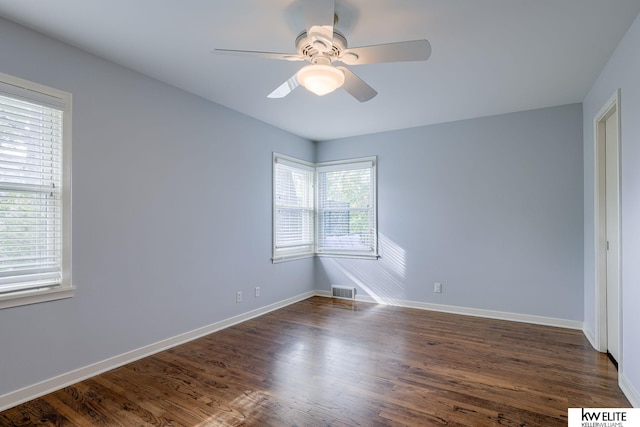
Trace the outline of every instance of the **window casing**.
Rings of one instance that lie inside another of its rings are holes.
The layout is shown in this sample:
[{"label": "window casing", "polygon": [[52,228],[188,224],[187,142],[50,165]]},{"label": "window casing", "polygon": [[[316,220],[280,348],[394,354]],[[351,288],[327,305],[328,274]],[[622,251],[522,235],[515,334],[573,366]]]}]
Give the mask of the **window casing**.
[{"label": "window casing", "polygon": [[344,161],[318,164],[316,168],[317,224],[316,253],[320,255],[334,255],[368,257],[375,257],[377,253],[375,159],[360,159],[353,161]]},{"label": "window casing", "polygon": [[273,262],[317,255],[368,258],[377,258],[377,246],[376,157],[371,157],[313,164],[274,153],[273,158],[274,183],[273,188]]},{"label": "window casing", "polygon": [[273,260],[279,260],[304,257],[313,255],[314,247],[314,169],[312,164],[278,155],[274,155],[273,172],[273,190],[274,194],[273,207]]},{"label": "window casing", "polygon": [[0,73],[0,308],[40,302],[72,296],[73,290],[71,283],[71,246],[70,234],[71,216],[70,175],[71,143],[70,133],[71,111],[71,94],[60,91]]}]

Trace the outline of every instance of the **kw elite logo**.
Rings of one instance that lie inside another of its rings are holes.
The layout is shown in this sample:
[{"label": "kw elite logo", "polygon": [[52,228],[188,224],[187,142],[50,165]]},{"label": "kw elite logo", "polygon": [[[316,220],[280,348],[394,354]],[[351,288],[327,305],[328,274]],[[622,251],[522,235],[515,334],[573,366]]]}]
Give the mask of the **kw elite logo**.
[{"label": "kw elite logo", "polygon": [[640,427],[640,408],[568,408],[568,427]]}]

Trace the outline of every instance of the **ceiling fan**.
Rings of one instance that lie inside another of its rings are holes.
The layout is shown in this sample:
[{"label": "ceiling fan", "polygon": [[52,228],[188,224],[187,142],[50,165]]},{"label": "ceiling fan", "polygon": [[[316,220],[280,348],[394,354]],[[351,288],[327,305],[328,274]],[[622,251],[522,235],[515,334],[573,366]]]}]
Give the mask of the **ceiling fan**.
[{"label": "ceiling fan", "polygon": [[415,61],[426,61],[431,53],[431,45],[426,39],[350,48],[349,49],[346,38],[333,27],[337,22],[334,0],[304,0],[306,30],[297,37],[295,43],[298,54],[221,49],[214,49],[214,53],[219,54],[242,55],[289,61],[307,61],[312,64],[303,67],[290,78],[268,95],[269,98],[283,98],[300,85],[315,94],[321,96],[332,92],[341,86],[361,103],[367,101],[378,95],[375,90],[346,67],[334,64],[357,65],[390,62]]}]

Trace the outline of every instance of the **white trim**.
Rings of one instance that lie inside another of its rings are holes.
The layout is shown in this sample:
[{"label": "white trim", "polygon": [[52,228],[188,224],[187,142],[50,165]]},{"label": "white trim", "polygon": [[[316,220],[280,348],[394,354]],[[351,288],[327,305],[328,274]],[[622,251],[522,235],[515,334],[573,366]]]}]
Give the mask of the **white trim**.
[{"label": "white trim", "polygon": [[0,309],[32,304],[69,298],[73,297],[75,291],[75,287],[62,287],[58,286],[52,288],[25,290],[27,291],[9,293],[5,295],[0,295]]},{"label": "white trim", "polygon": [[582,331],[585,336],[588,340],[593,348],[597,351],[599,351],[596,343],[596,339],[593,333],[588,329],[586,324],[584,324]]},{"label": "white trim", "polygon": [[[375,164],[376,160],[377,160],[375,156],[353,159],[353,161],[348,160],[344,160],[329,162],[323,162],[317,163],[316,172],[327,172],[348,170],[367,169],[371,169]],[[343,167],[348,164],[347,168]]]},{"label": "white trim", "polygon": [[[67,92],[14,76],[0,72],[0,80],[6,90],[6,86],[12,86],[17,89],[15,94],[23,99],[26,99],[32,102],[46,103],[57,108],[63,107],[70,102],[71,94]],[[14,92],[10,88],[9,92]]]},{"label": "white trim", "polygon": [[[385,302],[378,301],[367,295],[356,294],[356,301],[388,305],[454,314],[517,322],[579,330],[583,330],[583,322],[571,320],[514,313],[463,307],[403,300],[383,301]],[[331,297],[330,291],[317,291],[315,295],[325,297]]]},{"label": "white trim", "polygon": [[273,162],[279,164],[290,167],[295,168],[305,169],[310,171],[314,171],[315,164],[307,161],[284,155],[274,152],[273,155]]},{"label": "white trim", "polygon": [[271,258],[273,264],[303,259],[308,258],[312,258],[316,256],[312,253],[305,253],[298,255],[284,256],[280,256],[276,258]]},{"label": "white trim", "polygon": [[[601,200],[601,195],[605,191],[604,184],[605,163],[604,158],[604,148],[603,122],[608,114],[615,109],[618,121],[617,127],[618,131],[617,139],[618,147],[618,172],[620,176],[621,134],[621,104],[620,100],[621,92],[619,87],[600,109],[593,119],[594,139],[594,238],[595,260],[594,266],[595,288],[595,333],[594,348],[601,352],[607,352],[607,315],[606,288],[607,284],[606,271],[606,228],[604,199]],[[619,175],[618,182],[618,228],[618,271],[622,272],[621,265],[622,254],[621,243],[621,230],[620,207],[621,203],[620,184],[621,180]],[[619,350],[620,358],[622,354],[622,335],[620,332]],[[619,301],[622,301],[621,276],[619,282]],[[621,306],[618,313],[622,315]]]},{"label": "white trim", "polygon": [[0,396],[0,411],[2,411],[92,377],[127,364],[199,338],[262,315],[306,299],[315,295],[315,292],[311,291],[227,319],[139,348],[110,358],[54,377],[46,380]]},{"label": "white trim", "polygon": [[640,408],[640,394],[626,378],[621,371],[619,376],[619,380],[618,384],[621,389],[634,408]]},{"label": "white trim", "polygon": [[343,253],[336,254],[330,253],[319,252],[315,254],[318,257],[340,258],[361,259],[367,259],[376,260],[380,258],[380,255],[376,254],[367,254],[355,253],[351,254]]}]

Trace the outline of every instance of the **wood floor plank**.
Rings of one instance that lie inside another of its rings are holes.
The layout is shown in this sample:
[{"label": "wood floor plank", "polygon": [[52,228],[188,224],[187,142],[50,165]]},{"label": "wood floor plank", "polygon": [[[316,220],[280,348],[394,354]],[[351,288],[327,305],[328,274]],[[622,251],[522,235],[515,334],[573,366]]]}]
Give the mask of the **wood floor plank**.
[{"label": "wood floor plank", "polygon": [[349,301],[314,297],[111,371],[0,413],[0,426],[418,426],[433,425],[462,426],[566,426],[568,407],[630,407],[617,384],[617,370],[605,356],[593,350],[581,331]]}]

